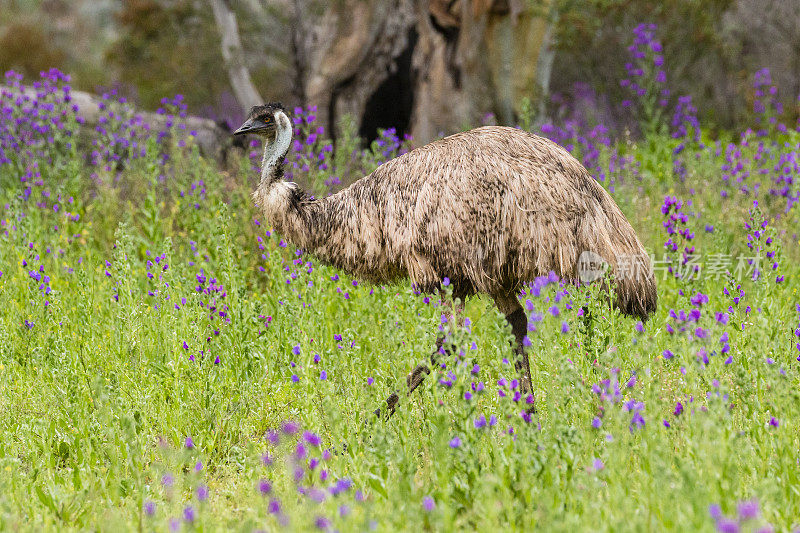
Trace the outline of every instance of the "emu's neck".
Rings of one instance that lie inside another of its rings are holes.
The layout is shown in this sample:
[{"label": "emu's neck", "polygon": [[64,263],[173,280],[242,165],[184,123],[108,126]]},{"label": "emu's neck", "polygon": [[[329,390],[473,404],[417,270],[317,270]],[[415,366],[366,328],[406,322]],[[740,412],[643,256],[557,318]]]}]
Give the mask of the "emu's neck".
[{"label": "emu's neck", "polygon": [[254,201],[273,228],[293,244],[306,249],[313,248],[314,232],[310,226],[312,203],[311,198],[294,183],[284,181],[283,173],[284,160],[288,152],[292,137],[292,126],[287,116],[279,111],[275,117],[277,124],[277,134],[274,141],[266,144],[263,155],[261,180],[253,195]]},{"label": "emu's neck", "polygon": [[322,199],[315,199],[307,194],[294,183],[283,180],[283,162],[291,141],[291,123],[282,112],[277,118],[280,126],[276,140],[265,147],[261,182],[253,195],[255,202],[274,229],[292,244],[313,254],[323,262],[342,268],[354,274],[371,279],[390,279],[392,271],[385,265],[386,259],[384,244],[377,227],[378,221],[363,214],[379,212],[378,205],[364,205],[364,199],[355,194],[352,187]]},{"label": "emu's neck", "polygon": [[261,181],[259,188],[272,185],[283,178],[283,162],[288,152],[292,137],[292,127],[287,116],[283,113],[279,113],[277,119],[278,125],[277,134],[274,142],[266,144],[262,160],[262,168]]}]

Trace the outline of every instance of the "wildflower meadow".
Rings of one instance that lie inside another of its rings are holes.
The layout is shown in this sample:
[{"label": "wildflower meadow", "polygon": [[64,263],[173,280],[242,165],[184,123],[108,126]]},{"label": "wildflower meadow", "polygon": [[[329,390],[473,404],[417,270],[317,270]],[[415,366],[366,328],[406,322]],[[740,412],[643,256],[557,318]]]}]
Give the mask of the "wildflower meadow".
[{"label": "wildflower meadow", "polygon": [[[521,395],[506,323],[489,300],[469,299],[460,321],[447,319],[447,279],[442,294],[422,294],[409,284],[376,286],[350,277],[289,246],[257,213],[249,196],[258,179],[261,144],[231,149],[225,162],[200,154],[180,95],[162,100],[163,130],[153,129],[114,91],[104,94],[98,126],[83,125],[71,100],[69,76],[53,68],[34,80],[6,72],[0,104],[0,528],[7,530],[273,531],[278,530],[364,531],[539,530],[554,531],[790,531],[800,527],[800,256],[797,203],[800,198],[800,132],[787,122],[768,70],[751,73],[755,122],[745,131],[712,131],[699,122],[691,97],[671,93],[656,27],[642,24],[633,35],[623,86],[633,126],[621,128],[566,111],[557,122],[538,124],[523,116],[519,125],[566,146],[614,197],[651,253],[658,283],[658,311],[645,323],[622,316],[607,303],[599,284],[576,286],[552,275],[533,280],[519,296],[526,309],[536,414],[527,414],[532,399]],[[320,196],[340,189],[416,144],[388,129],[366,148],[346,117],[334,144],[311,108],[292,110],[296,138],[287,158],[287,177]],[[438,335],[445,335],[446,354],[417,393],[404,397],[406,374],[430,355]],[[395,390],[402,395],[397,412],[388,420],[373,414]]]}]

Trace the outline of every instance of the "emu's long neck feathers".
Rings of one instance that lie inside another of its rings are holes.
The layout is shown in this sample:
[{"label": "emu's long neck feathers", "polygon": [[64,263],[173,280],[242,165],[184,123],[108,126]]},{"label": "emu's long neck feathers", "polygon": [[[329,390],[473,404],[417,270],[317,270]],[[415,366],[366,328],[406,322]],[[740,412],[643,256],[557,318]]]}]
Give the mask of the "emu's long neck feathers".
[{"label": "emu's long neck feathers", "polygon": [[261,182],[253,195],[255,202],[274,229],[291,243],[312,253],[321,261],[368,277],[375,268],[376,258],[382,255],[383,241],[377,237],[373,219],[364,215],[363,211],[377,212],[377,206],[365,208],[364,199],[351,189],[320,199],[315,199],[307,194],[294,183],[283,180],[283,162],[291,142],[291,124],[285,114],[278,112],[275,116],[279,126],[275,141],[265,147]]},{"label": "emu's long neck feathers", "polygon": [[292,127],[288,118],[284,113],[280,111],[276,113],[276,121],[278,124],[277,134],[274,142],[267,144],[264,151],[262,162],[262,185],[266,182],[275,181],[282,178],[282,166],[290,145],[292,136]]},{"label": "emu's long neck feathers", "polygon": [[320,209],[319,203],[308,195],[294,183],[283,180],[283,164],[292,139],[292,125],[285,113],[278,111],[275,115],[277,126],[277,134],[273,142],[266,144],[263,157],[261,182],[253,195],[255,202],[274,229],[294,245],[314,252],[320,239],[326,238],[323,234],[327,228],[320,224],[318,213]]}]

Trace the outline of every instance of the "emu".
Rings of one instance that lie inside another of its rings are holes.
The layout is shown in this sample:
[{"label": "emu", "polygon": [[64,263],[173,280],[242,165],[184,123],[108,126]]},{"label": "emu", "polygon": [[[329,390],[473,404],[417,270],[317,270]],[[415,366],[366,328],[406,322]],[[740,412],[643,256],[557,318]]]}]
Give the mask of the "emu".
[{"label": "emu", "polygon": [[[444,278],[450,278],[454,298],[463,303],[466,298],[479,292],[489,295],[510,324],[515,342],[516,365],[524,395],[532,394],[530,364],[523,345],[528,320],[516,296],[527,282],[553,271],[561,278],[578,283],[581,254],[603,259],[616,275],[616,307],[625,314],[645,319],[656,309],[657,293],[651,262],[635,232],[613,199],[566,150],[545,138],[511,127],[482,127],[443,138],[388,161],[347,188],[324,198],[314,198],[283,178],[285,160],[294,129],[281,103],[253,106],[246,121],[233,135],[256,134],[265,140],[260,183],[253,194],[254,201],[277,232],[318,259],[368,281],[386,284],[406,277],[423,292],[436,292]],[[410,395],[431,371],[420,363],[406,379]],[[386,402],[391,416],[399,398],[395,392]],[[434,361],[444,340],[440,336],[430,360]]]}]

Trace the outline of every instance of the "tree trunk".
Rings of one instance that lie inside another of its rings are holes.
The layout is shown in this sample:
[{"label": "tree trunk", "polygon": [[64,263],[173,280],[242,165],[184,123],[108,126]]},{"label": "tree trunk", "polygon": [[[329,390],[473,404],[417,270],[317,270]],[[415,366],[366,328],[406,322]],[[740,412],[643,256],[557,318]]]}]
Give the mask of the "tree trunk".
[{"label": "tree trunk", "polygon": [[236,16],[230,7],[227,0],[210,0],[216,25],[221,37],[221,51],[232,89],[237,100],[243,109],[247,111],[253,106],[263,104],[263,100],[252,82],[249,71],[246,66],[240,38]]},{"label": "tree trunk", "polygon": [[417,0],[417,25],[420,37],[415,53],[414,68],[417,81],[411,131],[416,139],[426,142],[440,134],[479,124],[486,114],[493,112],[503,124],[513,124],[518,117],[518,107],[523,97],[535,98],[537,94],[537,62],[530,60],[539,56],[546,33],[546,21],[521,0]]},{"label": "tree trunk", "polygon": [[[257,37],[270,51],[261,59],[283,57],[283,67],[266,81],[266,91],[289,98],[290,103],[317,106],[316,119],[335,138],[334,128],[345,113],[353,116],[367,141],[375,137],[377,129],[398,126],[398,134],[411,133],[420,144],[443,134],[479,124],[488,113],[496,114],[501,123],[512,124],[517,120],[522,97],[535,98],[542,88],[546,92],[553,58],[538,56],[556,21],[547,12],[557,0],[537,0],[544,9],[534,9],[527,0],[339,0],[330,3],[317,0],[280,0],[280,8],[258,10],[262,19]],[[244,64],[235,17],[225,0],[211,0],[222,37],[227,68],[238,99],[246,109],[257,96]],[[272,37],[277,24],[284,29],[282,40]]]},{"label": "tree trunk", "polygon": [[537,122],[542,123],[545,119],[547,101],[550,99],[550,82],[555,54],[555,33],[559,18],[558,4],[556,0],[550,0],[551,4],[548,16],[547,26],[543,37],[540,51],[537,62],[536,73],[536,82],[539,90],[538,101],[539,101],[538,110]]},{"label": "tree trunk", "polygon": [[414,27],[413,6],[410,0],[399,0],[366,2],[362,0],[343,0],[331,3],[314,29],[308,32],[308,41],[303,48],[307,53],[306,66],[305,93],[309,104],[317,106],[320,112],[318,116],[324,125],[333,127],[342,115],[351,113],[358,121],[362,118],[369,98],[374,92],[392,73],[396,67],[395,62],[409,44],[409,33]]}]

